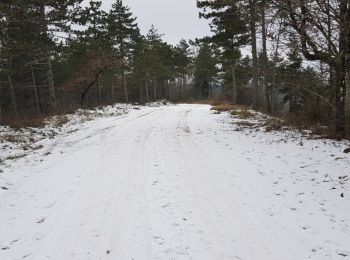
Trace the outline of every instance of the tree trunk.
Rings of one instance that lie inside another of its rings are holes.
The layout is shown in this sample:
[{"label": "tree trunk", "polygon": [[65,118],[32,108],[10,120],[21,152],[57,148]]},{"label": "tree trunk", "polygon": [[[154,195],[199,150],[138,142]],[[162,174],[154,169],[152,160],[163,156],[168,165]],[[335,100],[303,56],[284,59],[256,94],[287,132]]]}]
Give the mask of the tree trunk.
[{"label": "tree trunk", "polygon": [[180,76],[178,79],[179,93],[179,99],[181,99],[182,95],[182,80]]},{"label": "tree trunk", "polygon": [[46,53],[47,57],[47,75],[49,94],[50,104],[53,111],[56,112],[57,110],[56,96],[55,91],[53,74],[52,65],[49,54],[48,52]]},{"label": "tree trunk", "polygon": [[99,74],[97,78],[96,84],[97,86],[98,101],[98,105],[101,105],[102,103],[101,87],[100,80],[100,75],[102,74]]},{"label": "tree trunk", "polygon": [[157,98],[157,81],[155,78],[154,83],[154,99],[156,102]]},{"label": "tree trunk", "polygon": [[250,23],[251,45],[252,43],[252,81],[253,95],[252,100],[254,110],[255,109],[259,109],[259,101],[258,70],[258,66],[257,49],[256,28],[256,0],[249,0]]},{"label": "tree trunk", "polygon": [[[348,3],[346,6],[346,10],[344,14],[344,24],[343,28],[345,35],[345,47],[344,68],[345,72],[344,95],[344,101],[345,105],[344,110],[344,120],[345,136],[346,138],[350,138],[350,7]],[[345,1],[348,2],[350,1]]]},{"label": "tree trunk", "polygon": [[143,103],[143,90],[141,85],[139,88],[139,102],[142,103]]},{"label": "tree trunk", "polygon": [[267,75],[268,75],[268,64],[267,45],[267,37],[266,18],[266,0],[262,0],[262,12],[261,16],[262,22],[262,32],[263,52],[263,70],[262,68],[263,74],[263,82],[265,97],[265,101],[266,111],[271,114],[271,106],[269,90]]},{"label": "tree trunk", "polygon": [[167,82],[169,90],[169,100],[172,100],[173,96],[172,98],[172,93],[171,89],[172,91],[170,81],[169,79]]},{"label": "tree trunk", "polygon": [[115,96],[114,89],[114,81],[112,81],[110,88],[110,103],[113,104],[115,100],[114,97]]},{"label": "tree trunk", "polygon": [[84,104],[86,97],[88,93],[92,86],[94,86],[98,80],[102,71],[99,71],[95,76],[93,81],[89,83],[81,93],[81,97],[80,100],[82,105]]},{"label": "tree trunk", "polygon": [[[52,110],[55,112],[57,111],[56,94],[55,95],[54,79],[53,74],[52,65],[48,48],[49,47],[45,46],[43,47],[46,63],[47,61],[47,66],[46,71],[48,83],[49,98],[49,102]],[[46,19],[45,9],[45,5],[43,2],[40,7],[41,17],[42,25],[41,23],[42,28],[42,32],[45,37],[48,37],[47,33],[48,29],[48,27]]]},{"label": "tree trunk", "polygon": [[32,64],[30,65],[31,69],[31,73],[33,86],[34,96],[36,107],[37,113],[40,114],[41,114],[41,107],[39,97],[37,85],[36,80],[34,69]]},{"label": "tree trunk", "polygon": [[146,99],[148,103],[150,101],[149,90],[148,84],[148,80],[146,77],[145,83],[146,95]]},{"label": "tree trunk", "polygon": [[337,82],[336,83],[336,130],[339,135],[346,135],[346,127],[349,123],[348,122],[346,109],[347,102],[346,97],[347,95],[346,90],[348,82],[347,77],[348,72],[349,68],[347,68],[348,46],[349,35],[348,14],[349,13],[347,4],[348,0],[341,0],[340,3],[340,24],[339,47],[339,51],[340,55],[337,66],[336,71]]},{"label": "tree trunk", "polygon": [[343,96],[344,82],[343,69],[339,65],[336,69],[336,81],[335,96],[336,116],[335,114],[336,120],[336,131],[339,135],[343,135],[344,133],[344,107]]},{"label": "tree trunk", "polygon": [[129,97],[127,85],[127,80],[126,75],[124,69],[122,72],[123,88],[124,88],[125,102],[128,103],[129,101]]},{"label": "tree trunk", "polygon": [[209,89],[209,97],[212,98],[213,96],[212,81],[210,78],[208,83]]},{"label": "tree trunk", "polygon": [[18,110],[16,96],[13,82],[12,77],[12,60],[10,57],[8,61],[9,65],[8,79],[8,83],[10,92],[11,100],[12,110],[16,118],[18,117]]},{"label": "tree trunk", "polygon": [[[346,87],[345,92],[345,107],[344,111],[345,117],[344,123],[345,131],[345,137],[349,139],[350,139],[350,66],[347,66],[346,70],[345,87]],[[350,61],[350,60],[348,61],[349,63]]]},{"label": "tree trunk", "polygon": [[277,114],[278,104],[278,92],[276,76],[277,62],[278,56],[278,52],[280,45],[280,40],[282,31],[283,21],[281,21],[279,25],[279,27],[277,37],[276,46],[274,51],[273,66],[272,72],[273,76],[272,81],[272,85],[271,110],[274,113],[272,114]]},{"label": "tree trunk", "polygon": [[187,78],[185,74],[183,76],[183,85],[182,94],[182,98],[184,95],[185,92],[186,94],[187,84]]},{"label": "tree trunk", "polygon": [[236,65],[233,63],[231,67],[232,82],[233,98],[233,103],[236,104],[237,102],[238,93],[237,89],[236,74]]},{"label": "tree trunk", "polygon": [[[331,53],[332,53],[332,37],[331,39],[332,31],[332,27],[331,27],[333,19],[332,19],[330,11],[330,0],[327,0],[326,10],[327,20],[327,25],[328,43],[328,52]],[[335,84],[334,71],[334,66],[331,64],[329,64],[329,79],[328,83],[330,88],[334,88]],[[328,118],[332,118],[333,112],[334,114],[334,109],[330,109],[328,114]],[[331,101],[332,101],[334,97],[334,93],[332,93],[330,100]]]}]

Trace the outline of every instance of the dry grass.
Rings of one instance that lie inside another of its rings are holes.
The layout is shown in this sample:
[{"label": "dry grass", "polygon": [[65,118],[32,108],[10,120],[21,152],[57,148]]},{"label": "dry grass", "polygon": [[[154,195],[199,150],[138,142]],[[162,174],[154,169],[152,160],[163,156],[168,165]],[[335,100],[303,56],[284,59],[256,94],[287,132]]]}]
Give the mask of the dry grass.
[{"label": "dry grass", "polygon": [[239,121],[241,122],[237,122],[234,124],[240,127],[247,128],[252,128],[256,127],[256,124],[253,123],[248,121]]},{"label": "dry grass", "polygon": [[10,134],[6,134],[8,135],[0,136],[0,142],[4,142],[17,143],[24,143],[26,142],[20,135]]},{"label": "dry grass", "polygon": [[282,130],[282,128],[286,126],[285,122],[282,121],[282,120],[275,118],[267,118],[264,125],[267,132],[274,131],[278,131]]},{"label": "dry grass", "polygon": [[13,119],[6,122],[3,122],[7,125],[14,129],[20,129],[28,127],[37,128],[41,128],[45,126],[45,117],[39,117],[35,118],[29,117],[23,117],[21,118]]},{"label": "dry grass", "polygon": [[253,118],[254,116],[254,114],[249,111],[245,109],[241,110],[234,110],[230,112],[231,114],[231,115],[239,117],[240,119],[244,119]]},{"label": "dry grass", "polygon": [[216,106],[230,104],[232,103],[226,100],[225,97],[218,97],[216,98],[212,98],[200,100],[186,100],[185,102],[181,102],[181,103],[196,104],[207,104],[212,106]]},{"label": "dry grass", "polygon": [[223,99],[218,98],[216,99],[210,99],[208,100],[208,104],[212,105],[213,106],[228,105],[232,104],[232,103],[228,101]]},{"label": "dry grass", "polygon": [[323,122],[323,124],[319,123],[318,124],[312,121],[308,118],[306,116],[300,115],[289,114],[283,116],[284,127],[285,126],[296,129],[303,132],[304,131],[310,131],[310,138],[319,139],[324,139],[343,140],[344,138],[341,133],[337,133],[336,129],[335,128],[336,123],[335,122],[331,120],[328,122]]},{"label": "dry grass", "polygon": [[96,118],[97,114],[97,113],[89,111],[84,110],[80,110],[76,113],[78,114],[80,118],[80,122],[83,123],[94,120]]},{"label": "dry grass", "polygon": [[219,104],[221,105],[213,106],[211,110],[214,110],[220,112],[226,112],[236,110],[238,107],[236,105],[228,104]]},{"label": "dry grass", "polygon": [[59,115],[61,116],[56,116],[54,121],[54,125],[57,127],[61,127],[69,122],[69,119],[67,115]]}]

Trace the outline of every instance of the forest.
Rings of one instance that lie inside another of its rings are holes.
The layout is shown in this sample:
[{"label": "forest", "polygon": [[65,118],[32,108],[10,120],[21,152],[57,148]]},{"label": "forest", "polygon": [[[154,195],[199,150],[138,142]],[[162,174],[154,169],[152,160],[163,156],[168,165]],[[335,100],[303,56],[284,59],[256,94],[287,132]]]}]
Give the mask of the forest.
[{"label": "forest", "polygon": [[102,1],[92,1],[85,3],[81,0],[2,0],[0,4],[0,122],[9,125],[12,121],[70,112],[78,108],[104,105],[118,102],[141,103],[164,99],[176,102],[199,102],[215,98],[242,105],[276,116],[282,117],[296,125],[318,127],[339,138],[350,138],[350,2],[346,0],[248,0],[197,0],[199,16],[207,20],[213,34],[200,39],[185,39],[174,45],[164,42],[162,33],[153,25],[145,36],[140,31],[137,19],[130,8],[121,0],[116,0],[109,11],[102,10]]}]

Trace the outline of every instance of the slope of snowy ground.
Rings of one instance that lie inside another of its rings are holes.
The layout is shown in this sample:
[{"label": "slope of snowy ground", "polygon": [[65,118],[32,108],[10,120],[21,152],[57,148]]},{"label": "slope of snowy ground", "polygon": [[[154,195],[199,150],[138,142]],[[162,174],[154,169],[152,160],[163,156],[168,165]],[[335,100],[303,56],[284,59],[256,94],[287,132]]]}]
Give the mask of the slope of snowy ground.
[{"label": "slope of snowy ground", "polygon": [[76,124],[73,130],[63,131],[51,139],[40,140],[42,147],[23,158],[7,161],[0,176],[0,203],[0,260],[29,259],[35,260],[48,259],[56,260],[69,259],[93,260],[100,259],[143,260],[189,259],[208,260],[223,260],[244,259],[249,260],[350,259],[350,156],[342,152],[350,143],[324,140],[313,140],[294,132],[265,132],[260,129],[242,128],[239,119],[233,118],[228,113],[216,114],[206,105],[179,105],[162,107],[145,107],[138,110],[130,110],[126,116],[101,117],[83,124]]},{"label": "slope of snowy ground", "polygon": [[[137,106],[133,107],[129,105],[121,104],[116,104],[116,105],[97,108],[93,109],[77,110],[74,114],[58,116],[46,119],[44,123],[45,126],[40,128],[29,127],[16,130],[5,126],[0,126],[0,172],[3,171],[2,167],[7,167],[17,159],[26,157],[32,153],[37,154],[35,153],[43,154],[42,151],[49,154],[48,148],[59,139],[66,135],[76,131],[81,127],[88,126],[87,122],[92,121],[100,117],[116,117],[124,115],[133,108],[139,109]],[[43,150],[40,152],[36,151]]]}]

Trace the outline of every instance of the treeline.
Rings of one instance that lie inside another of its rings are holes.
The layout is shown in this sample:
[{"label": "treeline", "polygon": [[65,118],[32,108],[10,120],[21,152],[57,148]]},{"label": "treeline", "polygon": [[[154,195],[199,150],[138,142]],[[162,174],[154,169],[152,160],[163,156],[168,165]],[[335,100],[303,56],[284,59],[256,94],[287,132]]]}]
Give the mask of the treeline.
[{"label": "treeline", "polygon": [[87,6],[80,0],[13,0],[0,2],[0,89],[1,121],[6,122],[12,119],[70,111],[80,107],[107,104],[118,102],[146,102],[164,98],[177,100],[193,94],[188,88],[190,75],[193,68],[193,59],[195,44],[182,40],[175,47],[162,40],[162,35],[152,26],[147,35],[141,35],[136,19],[128,7],[120,0],[116,0],[108,12],[101,9],[102,1],[90,1]]},{"label": "treeline", "polygon": [[[336,131],[337,135],[350,137],[350,1],[346,0],[270,0],[251,0],[247,1],[235,0],[198,0],[197,5],[201,10],[201,17],[209,19],[214,36],[203,39],[216,53],[219,64],[220,71],[217,75],[217,80],[223,83],[234,102],[252,104],[253,108],[276,114],[287,113],[296,119],[306,122],[327,125]],[[247,46],[250,52],[249,57],[241,55]]]}]

